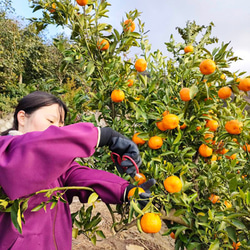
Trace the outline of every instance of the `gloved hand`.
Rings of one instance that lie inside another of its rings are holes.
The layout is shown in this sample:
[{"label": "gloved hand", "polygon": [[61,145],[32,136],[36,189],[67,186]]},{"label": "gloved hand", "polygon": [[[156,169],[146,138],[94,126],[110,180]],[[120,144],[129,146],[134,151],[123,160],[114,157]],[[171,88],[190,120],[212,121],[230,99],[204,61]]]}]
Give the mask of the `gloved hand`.
[{"label": "gloved hand", "polygon": [[[157,180],[153,179],[154,178],[150,179],[144,183],[138,186],[139,187],[140,187],[145,191],[144,193],[140,193],[139,196],[140,200],[139,198],[138,202],[140,205],[142,210],[145,207],[149,201],[150,196],[151,198],[151,193],[150,188],[155,185],[156,181]],[[128,200],[128,198],[127,197],[129,192],[132,188],[136,187],[138,187],[131,184],[129,184],[125,192],[125,197],[127,202]]]},{"label": "gloved hand", "polygon": [[110,128],[106,127],[100,129],[100,139],[99,146],[102,146],[107,145],[111,151],[117,154],[121,157],[122,161],[117,157],[113,157],[116,166],[118,171],[122,174],[125,172],[133,177],[135,176],[136,172],[136,168],[133,163],[133,162],[126,158],[122,158],[125,156],[128,156],[134,160],[138,167],[141,165],[141,159],[139,150],[137,146],[134,142],[117,132]]}]

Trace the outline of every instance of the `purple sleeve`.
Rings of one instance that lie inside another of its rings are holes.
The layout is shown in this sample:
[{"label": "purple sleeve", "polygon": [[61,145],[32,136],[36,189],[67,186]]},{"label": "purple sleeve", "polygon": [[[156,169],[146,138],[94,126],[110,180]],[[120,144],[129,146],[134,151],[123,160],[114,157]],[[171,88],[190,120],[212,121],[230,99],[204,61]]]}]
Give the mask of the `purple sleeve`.
[{"label": "purple sleeve", "polygon": [[32,132],[16,136],[4,136],[0,137],[0,184],[9,198],[13,200],[24,196],[45,188],[69,169],[73,161],[77,157],[89,157],[94,153],[98,138],[98,130],[92,123],[79,123],[59,128],[51,125],[47,130],[40,132]]},{"label": "purple sleeve", "polygon": [[[102,170],[92,169],[85,166],[81,166],[77,163],[73,163],[71,168],[64,174],[62,178],[61,178],[63,182],[63,186],[78,186],[89,187],[93,189],[99,196],[103,202],[111,204],[121,204],[124,200],[124,193],[126,188],[129,184],[129,182],[116,175]],[[80,201],[83,203],[86,203],[91,192],[82,190],[68,190],[66,193],[69,203],[71,203],[73,196],[78,196]]]}]

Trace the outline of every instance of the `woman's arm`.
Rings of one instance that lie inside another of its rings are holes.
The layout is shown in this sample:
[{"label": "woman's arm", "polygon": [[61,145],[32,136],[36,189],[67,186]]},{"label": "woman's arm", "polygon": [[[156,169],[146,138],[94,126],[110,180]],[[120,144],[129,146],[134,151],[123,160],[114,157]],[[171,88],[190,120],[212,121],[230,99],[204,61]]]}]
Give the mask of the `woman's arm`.
[{"label": "woman's arm", "polygon": [[[99,196],[103,202],[111,204],[119,204],[125,201],[124,193],[126,189],[129,184],[129,182],[114,174],[104,171],[90,168],[85,166],[81,166],[75,162],[74,162],[69,170],[60,178],[62,182],[62,186],[76,186],[89,187],[95,190],[95,191]],[[68,190],[66,193],[69,203],[71,203],[74,196],[78,196],[82,203],[86,203],[91,192],[83,190]]]},{"label": "woman's arm", "polygon": [[47,130],[40,132],[32,132],[17,136],[4,136],[0,137],[0,184],[9,198],[13,200],[45,188],[59,177],[70,168],[72,161],[77,157],[89,157],[94,153],[98,138],[98,130],[92,123],[79,123],[59,128],[51,125]]}]

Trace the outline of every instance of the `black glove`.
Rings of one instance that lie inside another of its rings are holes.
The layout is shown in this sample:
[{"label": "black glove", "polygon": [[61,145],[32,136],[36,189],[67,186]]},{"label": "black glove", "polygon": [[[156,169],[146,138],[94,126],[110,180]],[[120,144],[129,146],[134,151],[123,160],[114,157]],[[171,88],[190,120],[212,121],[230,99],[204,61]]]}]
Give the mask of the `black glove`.
[{"label": "black glove", "polygon": [[[140,187],[145,191],[144,193],[140,193],[139,196],[140,200],[139,198],[138,202],[140,205],[142,210],[145,206],[146,206],[149,201],[150,196],[151,198],[151,193],[150,189],[154,184],[155,186],[156,180],[152,178],[146,182],[138,186],[139,187]],[[127,197],[129,192],[132,188],[136,187],[138,187],[131,184],[129,184],[125,192],[125,200],[128,201],[128,199]]]},{"label": "black glove", "polygon": [[[105,127],[100,129],[100,139],[99,146],[108,146],[111,151],[117,154],[123,159],[124,156],[128,156],[134,160],[138,167],[141,165],[141,159],[139,150],[136,144],[132,141],[119,133],[108,127]],[[124,158],[125,159],[120,162],[118,158],[119,157],[114,156],[114,161],[117,168],[120,173],[122,174],[125,172],[133,177],[135,176],[136,172],[136,168],[132,162],[128,159]]]}]

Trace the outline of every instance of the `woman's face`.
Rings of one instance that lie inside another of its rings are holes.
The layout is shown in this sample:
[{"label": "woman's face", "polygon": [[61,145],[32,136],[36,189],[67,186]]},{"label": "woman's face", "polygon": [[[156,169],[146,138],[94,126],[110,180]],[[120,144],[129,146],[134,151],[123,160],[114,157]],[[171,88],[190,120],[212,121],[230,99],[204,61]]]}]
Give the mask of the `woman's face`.
[{"label": "woman's face", "polygon": [[27,114],[23,111],[19,111],[18,116],[18,130],[23,133],[25,133],[35,131],[42,131],[46,130],[49,126],[53,125],[59,127],[63,126],[65,124],[62,122],[65,118],[60,116],[64,115],[64,113],[61,109],[61,107],[57,104],[52,104],[54,105],[46,106],[40,108],[31,114]]}]

